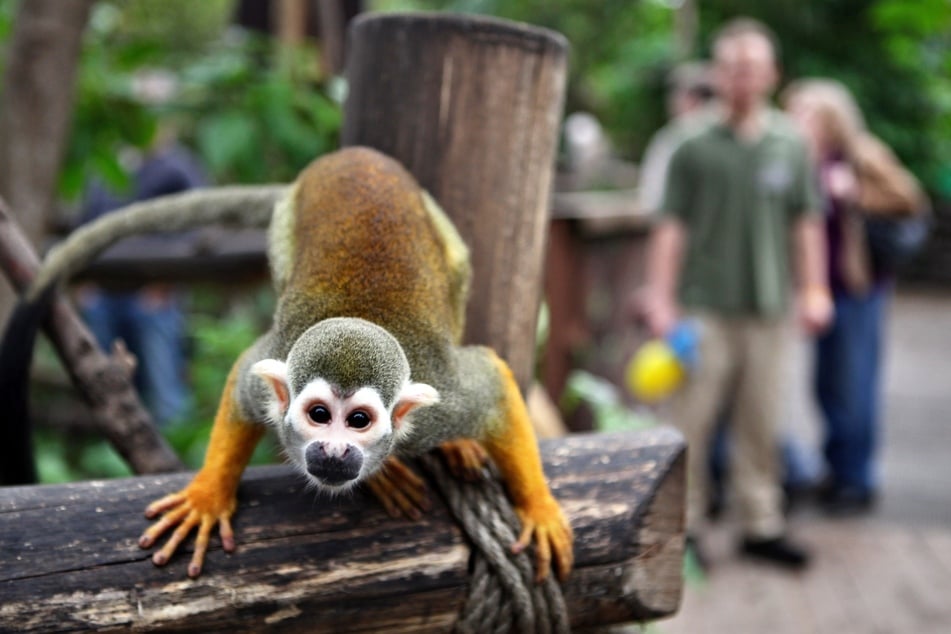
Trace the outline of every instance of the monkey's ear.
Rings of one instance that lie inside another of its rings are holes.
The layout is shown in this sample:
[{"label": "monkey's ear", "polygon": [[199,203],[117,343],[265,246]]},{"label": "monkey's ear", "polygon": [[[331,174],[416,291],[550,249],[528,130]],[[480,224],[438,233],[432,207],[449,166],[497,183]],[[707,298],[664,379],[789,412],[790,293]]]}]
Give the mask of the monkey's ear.
[{"label": "monkey's ear", "polygon": [[269,419],[273,422],[279,422],[286,415],[290,402],[290,397],[287,379],[287,367],[285,363],[274,359],[266,359],[257,362],[251,366],[250,371],[263,379],[270,389],[271,394],[266,405]]},{"label": "monkey's ear", "polygon": [[394,430],[401,435],[409,431],[409,423],[406,419],[408,414],[417,408],[434,404],[439,401],[439,392],[433,387],[424,383],[415,383],[407,382],[398,395],[392,412],[392,422]]}]

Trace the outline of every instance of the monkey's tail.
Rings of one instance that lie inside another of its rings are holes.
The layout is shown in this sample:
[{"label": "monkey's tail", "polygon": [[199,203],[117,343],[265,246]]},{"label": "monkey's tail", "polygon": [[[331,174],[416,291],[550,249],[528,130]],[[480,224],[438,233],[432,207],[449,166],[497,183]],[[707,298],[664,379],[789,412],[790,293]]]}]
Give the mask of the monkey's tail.
[{"label": "monkey's tail", "polygon": [[59,281],[66,281],[106,249],[123,238],[147,233],[178,232],[213,225],[241,228],[265,227],[269,224],[274,206],[288,190],[287,185],[258,185],[254,186],[235,186],[193,190],[136,203],[105,215],[95,221],[81,227],[52,249],[44,260],[31,285],[24,295],[28,302],[33,302],[50,286]]},{"label": "monkey's tail", "polygon": [[38,481],[32,446],[32,431],[29,414],[29,375],[32,362],[34,344],[40,325],[50,312],[55,286],[49,286],[34,302],[20,301],[15,308],[7,324],[0,350],[0,402],[4,403],[5,412],[0,419],[0,485],[32,484]]},{"label": "monkey's tail", "polygon": [[36,337],[43,321],[49,314],[58,281],[66,281],[103,251],[123,238],[147,233],[178,232],[213,225],[241,228],[265,227],[269,224],[274,206],[289,189],[286,185],[223,187],[189,191],[137,203],[108,214],[78,229],[50,251],[12,314],[0,345],[0,403],[4,404],[5,413],[0,416],[0,484],[35,483],[37,475],[33,459],[31,423],[29,417],[29,374]]}]

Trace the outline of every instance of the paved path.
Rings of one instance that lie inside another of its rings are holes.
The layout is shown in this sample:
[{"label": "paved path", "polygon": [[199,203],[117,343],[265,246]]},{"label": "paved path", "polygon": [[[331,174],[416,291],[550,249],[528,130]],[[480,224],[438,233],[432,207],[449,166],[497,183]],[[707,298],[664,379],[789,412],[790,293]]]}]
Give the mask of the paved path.
[{"label": "paved path", "polygon": [[[683,607],[677,617],[651,625],[647,631],[665,634],[845,634],[894,633],[935,634],[951,632],[951,294],[901,292],[892,307],[889,328],[889,351],[886,366],[885,397],[886,422],[882,458],[882,502],[873,515],[857,520],[830,520],[807,508],[792,515],[792,531],[813,549],[816,563],[802,574],[791,574],[735,558],[735,526],[727,517],[709,533],[707,547],[713,565],[707,579],[688,583]],[[798,344],[790,382],[790,403],[800,403],[787,414],[788,427],[814,444],[817,438],[815,414],[808,401],[799,370],[808,363],[807,347]]]}]

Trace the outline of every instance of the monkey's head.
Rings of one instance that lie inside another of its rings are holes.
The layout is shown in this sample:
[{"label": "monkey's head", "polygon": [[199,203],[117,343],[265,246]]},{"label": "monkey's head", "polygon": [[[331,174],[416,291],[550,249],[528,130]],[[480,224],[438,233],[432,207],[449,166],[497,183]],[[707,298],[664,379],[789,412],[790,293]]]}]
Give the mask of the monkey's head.
[{"label": "monkey's head", "polygon": [[287,456],[318,487],[333,491],[346,490],[374,473],[392,451],[395,442],[409,432],[409,413],[416,408],[438,402],[439,395],[433,386],[411,382],[409,363],[399,342],[386,330],[365,320],[354,318],[332,318],[320,322],[305,331],[293,345],[285,362],[273,359],[259,361],[250,368],[268,385],[266,408]]}]

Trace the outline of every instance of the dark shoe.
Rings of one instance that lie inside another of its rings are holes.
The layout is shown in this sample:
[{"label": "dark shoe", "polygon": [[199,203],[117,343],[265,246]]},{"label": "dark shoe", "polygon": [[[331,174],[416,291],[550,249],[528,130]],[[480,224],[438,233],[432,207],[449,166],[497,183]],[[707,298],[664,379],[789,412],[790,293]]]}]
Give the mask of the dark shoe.
[{"label": "dark shoe", "polygon": [[805,568],[809,562],[809,553],[801,547],[792,542],[785,536],[775,538],[761,539],[748,537],[743,539],[740,551],[745,556],[780,565],[791,569],[800,570]]},{"label": "dark shoe", "polygon": [[839,517],[854,516],[866,514],[874,510],[877,499],[875,493],[866,489],[847,486],[828,486],[821,491],[819,497],[819,503],[821,507],[827,514]]}]

